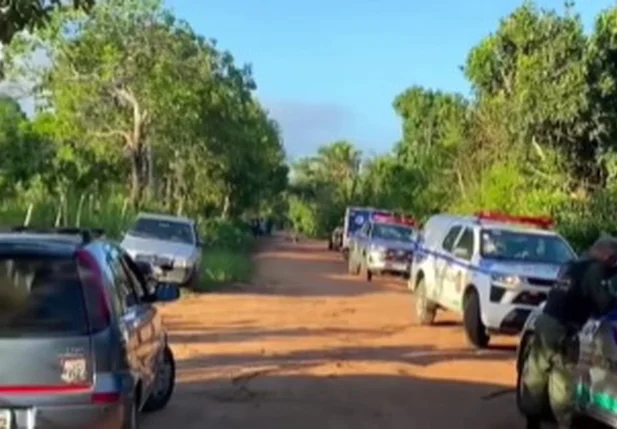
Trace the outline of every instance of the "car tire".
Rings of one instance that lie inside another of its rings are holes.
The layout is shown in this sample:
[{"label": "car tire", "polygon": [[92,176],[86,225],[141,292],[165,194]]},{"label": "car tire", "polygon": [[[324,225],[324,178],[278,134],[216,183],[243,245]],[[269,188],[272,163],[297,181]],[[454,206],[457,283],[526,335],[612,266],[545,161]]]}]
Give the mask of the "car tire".
[{"label": "car tire", "polygon": [[521,340],[519,358],[518,356],[516,371],[517,369],[516,390],[515,392],[517,409],[522,416],[529,419],[537,420],[541,422],[556,422],[550,406],[550,403],[547,390],[543,405],[538,416],[529,416],[524,409],[522,402],[523,386],[522,379],[523,369],[530,352],[533,339],[533,333],[530,334],[525,334]]},{"label": "car tire", "polygon": [[[144,405],[143,411],[148,413],[162,410],[167,405],[171,398],[175,387],[176,372],[175,361],[173,353],[168,345],[166,345],[163,351],[163,358],[157,370],[154,389]],[[165,379],[159,379],[159,377],[163,377]]]},{"label": "car tire", "polygon": [[469,291],[464,300],[463,322],[466,335],[471,344],[477,348],[486,348],[488,345],[491,337],[487,334],[486,329],[481,319],[481,307],[478,293],[474,290]]},{"label": "car tire", "polygon": [[416,315],[419,325],[428,326],[433,324],[436,317],[437,309],[437,305],[428,299],[427,294],[425,279],[420,279],[416,287],[414,293],[416,302]]}]

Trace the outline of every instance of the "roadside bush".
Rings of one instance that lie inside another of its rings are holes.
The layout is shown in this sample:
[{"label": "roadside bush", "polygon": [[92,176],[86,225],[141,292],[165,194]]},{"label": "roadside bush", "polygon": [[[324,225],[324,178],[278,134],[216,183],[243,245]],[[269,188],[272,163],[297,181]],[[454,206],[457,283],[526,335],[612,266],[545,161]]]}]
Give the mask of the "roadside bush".
[{"label": "roadside bush", "polygon": [[240,282],[248,282],[252,274],[252,262],[250,254],[254,243],[252,232],[246,223],[236,220],[204,219],[199,222],[200,232],[205,243],[202,258],[202,290],[210,290],[229,283]]}]

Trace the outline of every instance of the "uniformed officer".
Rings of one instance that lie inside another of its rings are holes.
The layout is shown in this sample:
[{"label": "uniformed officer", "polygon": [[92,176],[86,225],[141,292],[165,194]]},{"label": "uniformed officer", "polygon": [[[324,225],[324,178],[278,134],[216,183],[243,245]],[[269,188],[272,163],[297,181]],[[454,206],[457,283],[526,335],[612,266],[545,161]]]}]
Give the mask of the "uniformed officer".
[{"label": "uniformed officer", "polygon": [[522,390],[519,404],[527,417],[527,429],[539,429],[541,418],[540,414],[545,407],[547,392],[550,406],[560,429],[571,428],[574,408],[574,382],[573,371],[578,355],[578,333],[590,317],[600,316],[617,306],[617,299],[611,294],[606,281],[616,273],[617,239],[609,236],[603,236],[594,243],[587,255],[566,265],[563,269],[556,284],[550,291],[542,313],[536,321],[535,332],[528,356],[522,370]]}]

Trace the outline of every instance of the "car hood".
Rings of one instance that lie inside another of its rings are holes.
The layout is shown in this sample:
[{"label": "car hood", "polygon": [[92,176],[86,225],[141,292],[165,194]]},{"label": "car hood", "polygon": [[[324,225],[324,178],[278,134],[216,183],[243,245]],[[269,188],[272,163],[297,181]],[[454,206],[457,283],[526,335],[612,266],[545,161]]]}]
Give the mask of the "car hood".
[{"label": "car hood", "polygon": [[196,252],[195,246],[171,241],[165,241],[149,238],[144,238],[132,236],[127,234],[121,243],[121,246],[130,254],[134,257],[137,254],[153,254],[166,257],[188,259],[192,258]]},{"label": "car hood", "polygon": [[557,277],[561,266],[558,264],[542,263],[511,261],[486,261],[486,260],[481,263],[482,268],[487,269],[496,274],[513,275],[530,278],[529,277],[547,280],[555,280]]},{"label": "car hood", "polygon": [[414,250],[416,246],[416,242],[402,241],[394,240],[378,239],[374,239],[370,242],[374,245],[379,246],[383,246],[389,249],[396,250]]}]

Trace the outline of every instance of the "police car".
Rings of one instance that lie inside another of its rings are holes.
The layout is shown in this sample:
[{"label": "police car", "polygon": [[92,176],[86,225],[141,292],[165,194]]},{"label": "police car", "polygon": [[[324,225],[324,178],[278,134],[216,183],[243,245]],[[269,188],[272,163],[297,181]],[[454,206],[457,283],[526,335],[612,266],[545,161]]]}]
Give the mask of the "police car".
[{"label": "police car", "polygon": [[494,212],[482,212],[472,216],[436,215],[429,219],[419,237],[412,264],[408,287],[416,294],[416,313],[420,324],[432,325],[438,309],[446,309],[462,314],[465,331],[470,342],[477,347],[487,347],[492,333],[516,335],[520,332],[530,312],[542,302],[556,279],[561,265],[577,256],[567,241],[551,228],[553,224],[551,219],[507,215]]},{"label": "police car", "polygon": [[389,273],[401,275],[409,274],[409,269],[416,243],[415,221],[409,217],[379,213],[373,213],[369,221],[355,234],[349,239],[349,247],[348,270],[350,274],[361,274],[367,281],[371,281],[374,274],[382,274]]}]

